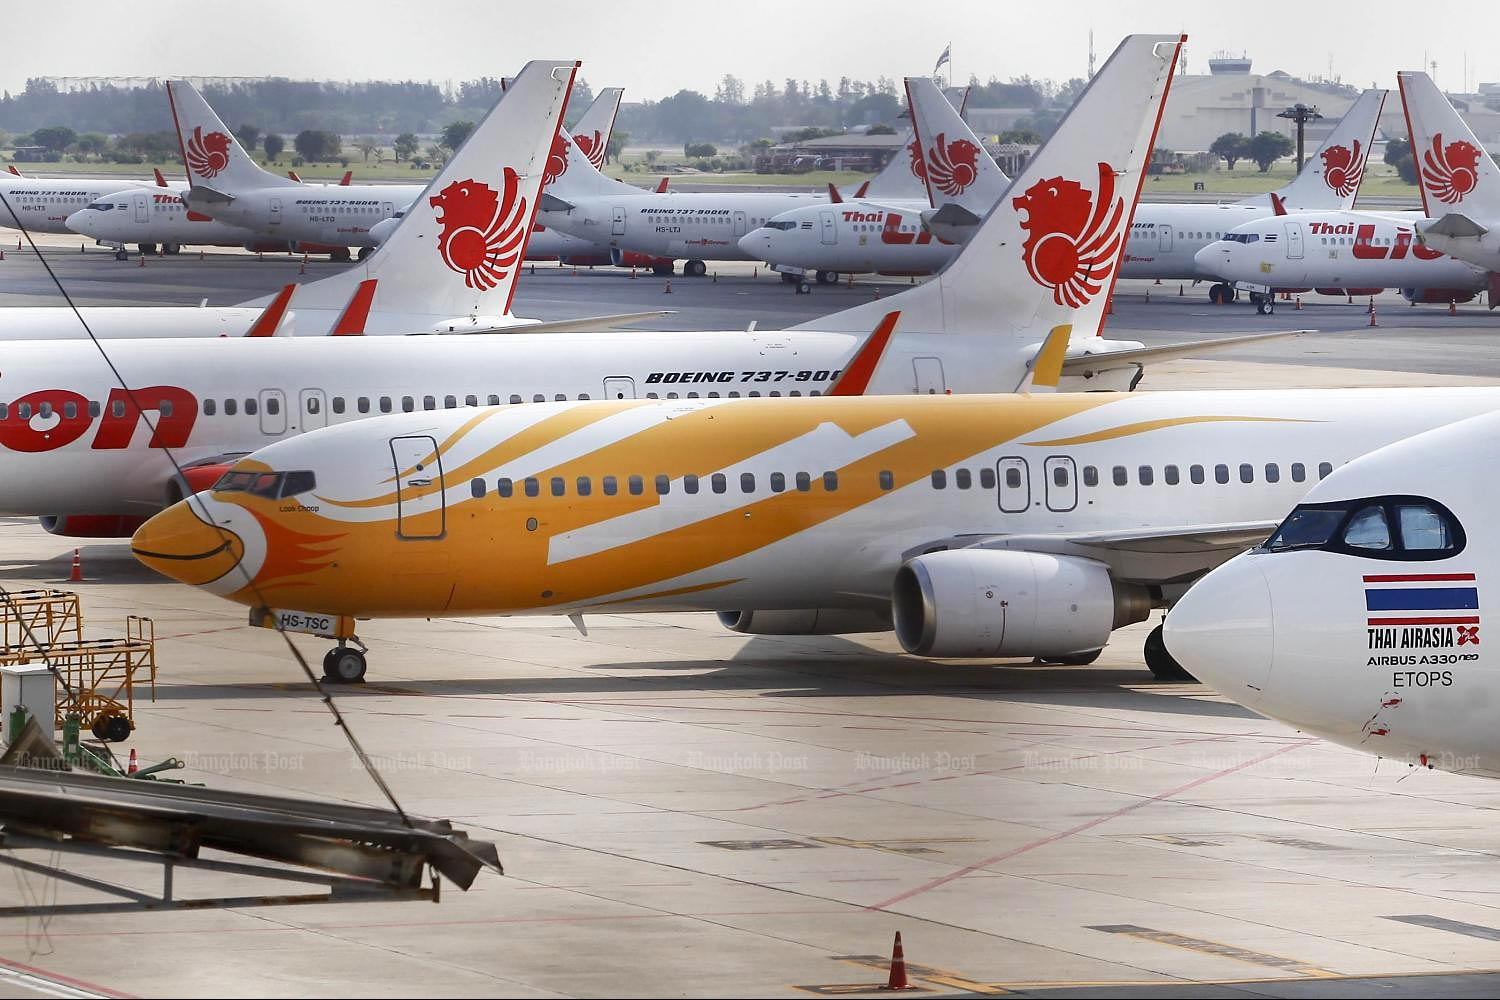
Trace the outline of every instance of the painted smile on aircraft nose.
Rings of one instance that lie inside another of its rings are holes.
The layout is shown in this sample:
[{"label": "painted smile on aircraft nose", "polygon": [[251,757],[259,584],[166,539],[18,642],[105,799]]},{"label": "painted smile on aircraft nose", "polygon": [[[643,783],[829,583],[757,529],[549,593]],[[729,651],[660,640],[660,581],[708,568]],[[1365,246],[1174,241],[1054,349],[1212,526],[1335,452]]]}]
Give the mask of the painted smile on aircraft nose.
[{"label": "painted smile on aircraft nose", "polygon": [[154,516],[138,529],[132,539],[132,552],[140,562],[163,575],[189,585],[200,586],[218,580],[237,566],[244,556],[244,543],[237,534],[225,528],[204,522],[190,501],[182,501]]},{"label": "painted smile on aircraft nose", "polygon": [[1178,663],[1196,678],[1242,704],[1252,706],[1260,700],[1270,676],[1274,657],[1274,625],[1268,584],[1254,554],[1240,556],[1216,570],[1194,585],[1167,614],[1163,637],[1168,650]]}]

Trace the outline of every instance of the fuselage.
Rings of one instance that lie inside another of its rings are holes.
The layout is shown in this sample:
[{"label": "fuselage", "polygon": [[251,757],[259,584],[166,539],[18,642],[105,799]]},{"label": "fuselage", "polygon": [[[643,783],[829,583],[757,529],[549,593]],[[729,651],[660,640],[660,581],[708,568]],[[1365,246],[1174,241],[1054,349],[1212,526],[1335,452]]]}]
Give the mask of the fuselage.
[{"label": "fuselage", "polygon": [[[700,333],[508,334],[501,336],[435,337],[124,340],[109,344],[109,358],[161,425],[154,439],[132,410],[114,413],[118,382],[88,340],[12,344],[7,350],[0,435],[0,511],[10,514],[124,514],[148,512],[167,503],[174,471],[163,447],[171,446],[180,465],[215,462],[312,429],[392,412],[467,409],[482,405],[548,401],[651,398],[678,399],[813,395],[828,389],[865,337],[860,334],[738,331]],[[1035,345],[1016,345],[1010,338],[896,333],[887,347],[869,391],[936,394],[1010,389],[1021,379]]]},{"label": "fuselage", "polygon": [[[202,494],[154,518],[134,539],[150,566],[246,603],[350,615],[430,617],[454,614],[650,609],[671,610],[889,608],[897,569],[918,553],[977,545],[1069,554],[1091,563],[1114,558],[1102,533],[1168,531],[1187,537],[1206,526],[1274,521],[1316,481],[1349,460],[1402,437],[1500,407],[1500,389],[1189,392],[1031,396],[876,397],[600,402],[410,414],[340,427],[268,447],[235,466],[239,472],[286,474],[259,495],[239,489]],[[1174,565],[1153,583],[1209,569],[1227,554]]]},{"label": "fuselage", "polygon": [[[67,218],[93,202],[119,191],[131,182],[115,177],[80,179],[70,178],[52,179],[26,178],[0,173],[0,189],[11,208],[9,212],[0,207],[0,226],[11,228],[23,227],[29,231],[43,233],[68,233]],[[185,186],[179,181],[160,191],[179,194]]]},{"label": "fuselage", "polygon": [[1500,540],[1490,511],[1495,490],[1492,458],[1500,417],[1491,413],[1394,443],[1348,465],[1308,494],[1266,545],[1236,558],[1198,582],[1168,616],[1165,629],[1168,648],[1187,669],[1228,697],[1256,711],[1349,747],[1407,764],[1500,777],[1500,733],[1493,722],[1500,689],[1493,638],[1484,621],[1500,603]]},{"label": "fuselage", "polygon": [[1478,290],[1487,286],[1486,276],[1474,267],[1417,242],[1411,217],[1358,212],[1317,212],[1265,218],[1236,228],[1197,254],[1196,260],[1203,271],[1233,282],[1272,287],[1352,287]]},{"label": "fuselage", "polygon": [[178,190],[142,186],[118,191],[90,202],[66,218],[66,228],[104,244],[121,245],[128,243],[185,246],[240,246],[252,249],[288,249],[286,241],[275,241],[252,230],[222,222],[187,208]]},{"label": "fuselage", "polygon": [[549,209],[545,202],[536,217],[540,224],[597,244],[653,256],[699,260],[752,260],[739,244],[741,238],[777,214],[807,204],[828,204],[826,196],[809,194],[725,192],[659,194],[644,192],[614,196],[590,196],[571,200],[572,209]]},{"label": "fuselage", "polygon": [[405,211],[426,186],[409,184],[359,185],[304,184],[299,186],[268,187],[235,192],[230,200],[222,201],[189,191],[185,196],[191,208],[220,222],[254,231],[265,237],[297,243],[331,246],[378,246],[378,240],[370,234],[370,228]]}]

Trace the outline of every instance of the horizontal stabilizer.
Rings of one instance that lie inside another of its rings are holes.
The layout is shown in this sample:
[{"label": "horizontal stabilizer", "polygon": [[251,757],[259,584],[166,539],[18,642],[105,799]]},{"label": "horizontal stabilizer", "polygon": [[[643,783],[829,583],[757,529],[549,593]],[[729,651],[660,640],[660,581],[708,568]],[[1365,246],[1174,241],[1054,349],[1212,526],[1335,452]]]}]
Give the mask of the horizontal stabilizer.
[{"label": "horizontal stabilizer", "polygon": [[187,191],[185,200],[197,205],[225,205],[235,200],[235,196],[200,184],[191,186]]},{"label": "horizontal stabilizer", "polygon": [[576,206],[572,203],[546,192],[542,192],[540,203],[541,211],[555,211],[568,212],[573,210]]},{"label": "horizontal stabilizer", "polygon": [[1448,213],[1435,222],[1419,225],[1420,233],[1459,238],[1478,238],[1484,236],[1489,230],[1462,213]]},{"label": "horizontal stabilizer", "polygon": [[1126,350],[1072,354],[1062,364],[1063,375],[1082,376],[1121,367],[1201,355],[1276,340],[1287,339],[1318,332],[1314,330],[1296,330],[1180,343]]},{"label": "horizontal stabilizer", "polygon": [[674,314],[676,310],[652,310],[639,312],[602,315],[575,319],[550,321],[512,326],[489,332],[502,333],[551,333],[608,330],[617,328],[633,323]]}]

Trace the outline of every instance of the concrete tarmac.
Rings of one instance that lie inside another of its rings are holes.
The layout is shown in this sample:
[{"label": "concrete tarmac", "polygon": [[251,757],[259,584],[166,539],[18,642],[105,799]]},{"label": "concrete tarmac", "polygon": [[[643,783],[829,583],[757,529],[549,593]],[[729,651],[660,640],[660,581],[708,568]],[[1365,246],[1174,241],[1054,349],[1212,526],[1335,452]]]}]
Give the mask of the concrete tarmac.
[{"label": "concrete tarmac", "polygon": [[[587,635],[549,617],[367,623],[360,634],[372,646],[369,683],[334,690],[342,711],[403,806],[498,842],[506,875],[483,874],[469,893],[446,887],[441,903],[353,903],[82,916],[53,914],[49,907],[101,897],[33,874],[0,874],[0,899],[31,904],[30,917],[0,919],[0,998],[67,995],[876,996],[898,930],[913,982],[929,994],[1151,997],[1493,996],[1500,980],[1500,852],[1495,832],[1500,784],[1379,762],[1258,717],[1199,686],[1154,682],[1139,657],[1147,624],[1124,629],[1091,667],[919,660],[901,654],[893,636],[747,637],[723,630],[711,615],[589,615]],[[120,542],[81,540],[87,583],[78,585],[91,635],[121,634],[127,613],[153,617],[159,642],[156,699],[138,709],[133,746],[146,764],[175,755],[189,765],[175,776],[214,787],[380,805],[382,800],[275,634],[247,626],[242,608],[150,575]],[[1126,283],[1107,333],[1157,343],[1304,325],[1330,333],[1231,356],[1154,366],[1142,387],[1451,384],[1495,379],[1494,316],[1472,304],[1455,316],[1381,296],[1376,331],[1360,305],[1312,303],[1268,317],[1205,303],[1204,290]],[[541,267],[523,283],[516,311],[546,319],[672,305],[674,328],[779,327],[899,289],[905,281],[858,282],[805,295],[736,264],[711,279],[652,278]],[[48,253],[69,286],[90,301],[225,302],[271,291],[296,276],[300,261],[229,254],[149,259],[145,268],[74,249]],[[49,536],[27,519],[0,520],[0,585],[59,586],[77,540]],[[0,267],[0,304],[41,303],[46,274],[10,249]],[[155,869],[93,860],[74,867],[146,892],[159,889]],[[179,872],[182,895],[245,891],[242,880]],[[327,643],[299,636],[295,644],[316,665]]]}]

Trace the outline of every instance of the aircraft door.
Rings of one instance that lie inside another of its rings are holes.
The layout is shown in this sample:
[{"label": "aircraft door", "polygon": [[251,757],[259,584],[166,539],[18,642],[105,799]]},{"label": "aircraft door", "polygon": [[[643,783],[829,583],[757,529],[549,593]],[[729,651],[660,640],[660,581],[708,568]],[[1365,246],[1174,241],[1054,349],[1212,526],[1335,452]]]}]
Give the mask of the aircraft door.
[{"label": "aircraft door", "polygon": [[281,198],[272,196],[269,200],[269,223],[275,225],[281,223]]},{"label": "aircraft door", "polygon": [[328,421],[326,400],[324,392],[318,389],[303,389],[301,393],[301,430],[305,432],[327,426]]},{"label": "aircraft door", "polygon": [[624,236],[626,229],[626,212],[624,207],[620,206],[615,206],[612,210],[612,223],[611,234],[614,236]]},{"label": "aircraft door", "polygon": [[1302,259],[1304,254],[1302,226],[1300,222],[1289,222],[1285,224],[1287,252],[1288,259]]},{"label": "aircraft door", "polygon": [[998,482],[998,500],[1000,509],[1004,512],[1013,513],[1026,512],[1030,507],[1030,495],[1029,472],[1027,461],[1020,457],[1002,457],[997,464]]},{"label": "aircraft door", "polygon": [[745,211],[735,211],[733,216],[734,236],[741,237],[746,234],[747,217]]},{"label": "aircraft door", "polygon": [[393,437],[389,443],[395,470],[398,514],[397,537],[406,540],[437,539],[445,534],[445,509],[444,486],[441,463],[434,437],[423,435]]},{"label": "aircraft door", "polygon": [[144,193],[137,193],[132,195],[134,214],[134,222],[143,224],[149,222],[149,206],[148,195]]},{"label": "aircraft door", "polygon": [[610,399],[636,399],[635,385],[632,377],[618,376],[616,377],[608,377],[604,380],[605,398]]},{"label": "aircraft door", "polygon": [[1072,458],[1064,456],[1052,456],[1045,459],[1044,468],[1046,504],[1049,510],[1056,512],[1073,511],[1077,507],[1078,493],[1075,462]]},{"label": "aircraft door", "polygon": [[832,211],[820,211],[821,225],[821,242],[825,245],[837,245],[837,230],[835,216]]},{"label": "aircraft door", "polygon": [[918,357],[913,359],[915,382],[915,391],[919,394],[944,394],[947,390],[943,367],[940,359],[935,357]]},{"label": "aircraft door", "polygon": [[1164,224],[1158,226],[1159,242],[1159,252],[1164,254],[1172,252],[1173,240],[1173,228],[1169,225]]},{"label": "aircraft door", "polygon": [[382,220],[394,217],[395,214],[393,204],[389,202],[381,202],[381,216]]},{"label": "aircraft door", "polygon": [[262,389],[259,394],[259,405],[261,429],[264,435],[278,436],[285,434],[288,426],[284,392],[277,389]]}]

